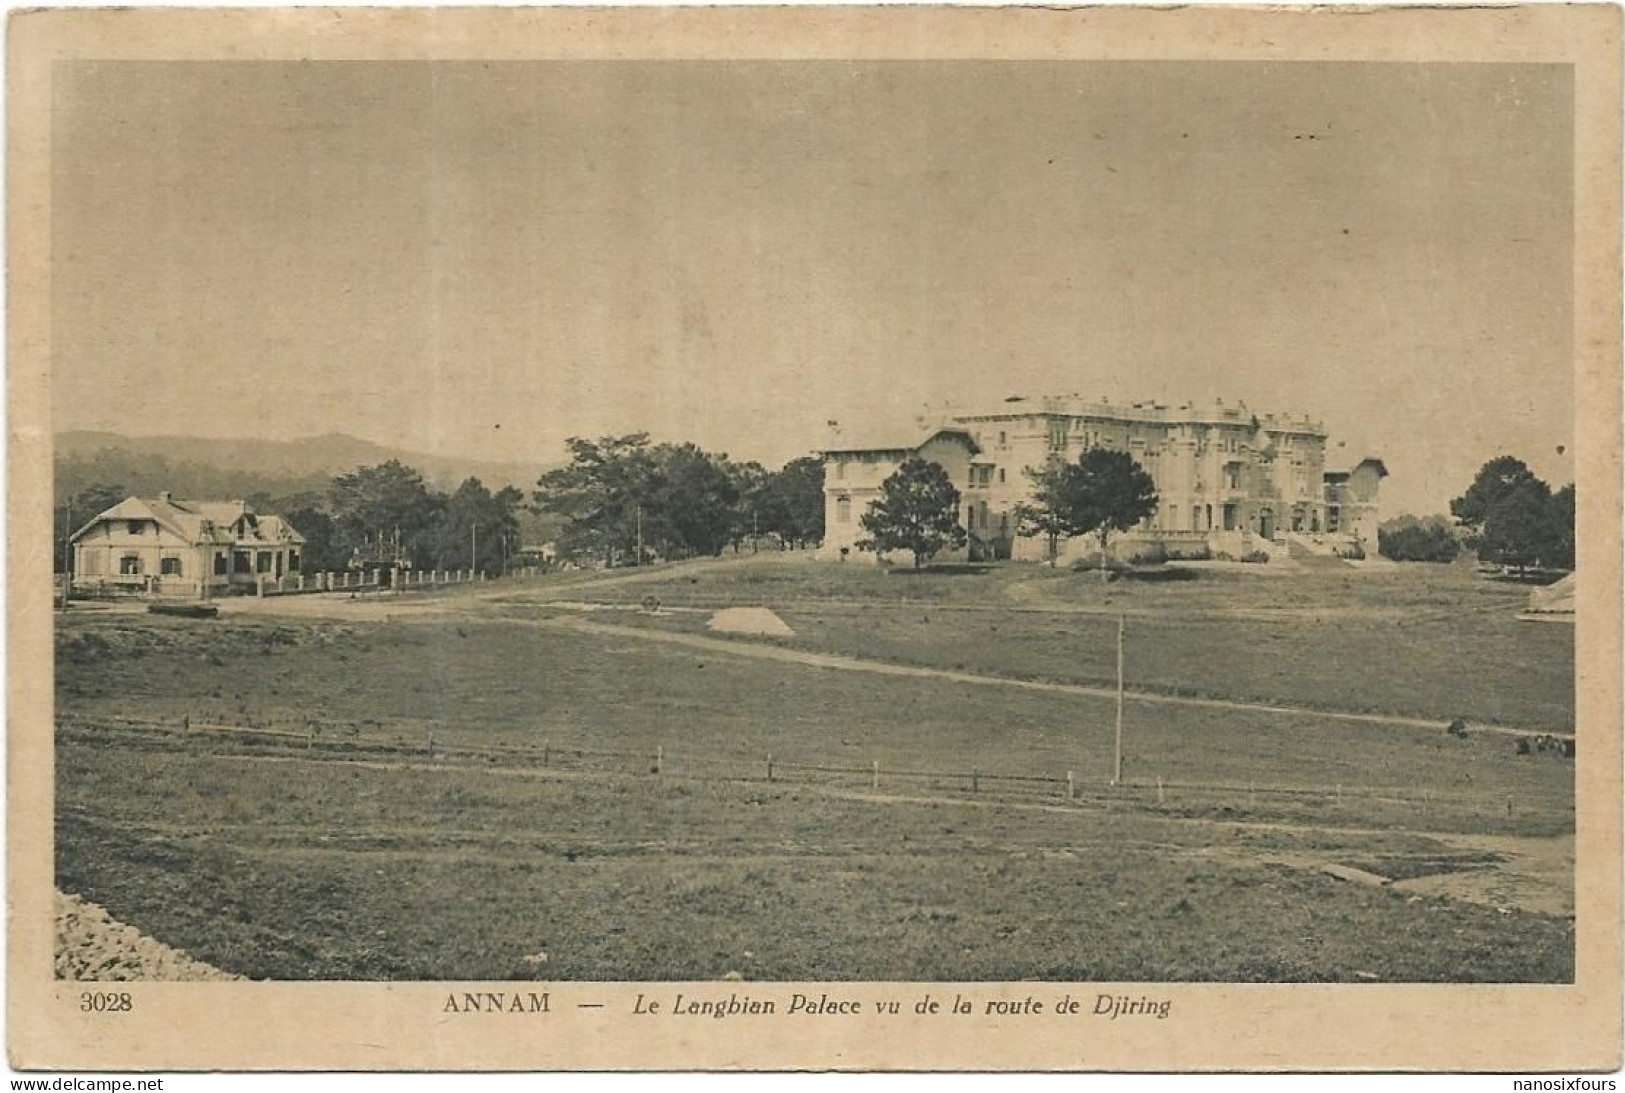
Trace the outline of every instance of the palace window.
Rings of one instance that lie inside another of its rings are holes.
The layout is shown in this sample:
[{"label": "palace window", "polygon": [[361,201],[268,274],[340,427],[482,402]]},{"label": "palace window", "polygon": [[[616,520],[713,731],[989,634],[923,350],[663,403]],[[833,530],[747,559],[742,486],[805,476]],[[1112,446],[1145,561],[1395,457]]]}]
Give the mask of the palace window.
[{"label": "palace window", "polygon": [[836,504],[836,519],[838,523],[849,523],[851,518],[851,501],[849,497],[838,497]]}]

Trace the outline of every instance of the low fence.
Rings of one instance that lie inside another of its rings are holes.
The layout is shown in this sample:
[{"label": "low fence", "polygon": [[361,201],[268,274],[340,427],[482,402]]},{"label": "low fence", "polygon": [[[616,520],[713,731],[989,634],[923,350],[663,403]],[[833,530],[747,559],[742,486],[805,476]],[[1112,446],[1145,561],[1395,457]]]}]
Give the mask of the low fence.
[{"label": "low fence", "polygon": [[397,592],[428,591],[446,587],[493,583],[499,580],[519,580],[534,576],[539,570],[527,568],[513,571],[505,578],[493,578],[478,570],[386,570],[369,569],[286,575],[278,579],[267,579],[257,586],[258,595],[275,596],[309,593],[393,591]]},{"label": "low fence", "polygon": [[883,764],[879,758],[864,764],[814,762],[770,754],[744,755],[665,749],[598,749],[544,739],[537,743],[471,743],[448,738],[444,724],[423,722],[371,723],[370,731],[354,724],[309,719],[258,725],[238,725],[200,718],[68,717],[57,719],[58,734],[69,739],[98,740],[110,731],[159,743],[214,742],[317,759],[422,762],[477,768],[496,767],[570,773],[739,782],[821,784],[892,794],[923,793],[1035,798],[1109,806],[1116,801],[1196,813],[1338,811],[1347,806],[1390,808],[1425,816],[1435,809],[1499,819],[1573,818],[1573,802],[1533,801],[1474,790],[1344,785],[1293,785],[1190,781],[1147,776],[1113,785],[1109,779],[1077,770],[1031,773],[978,770],[937,770]]}]

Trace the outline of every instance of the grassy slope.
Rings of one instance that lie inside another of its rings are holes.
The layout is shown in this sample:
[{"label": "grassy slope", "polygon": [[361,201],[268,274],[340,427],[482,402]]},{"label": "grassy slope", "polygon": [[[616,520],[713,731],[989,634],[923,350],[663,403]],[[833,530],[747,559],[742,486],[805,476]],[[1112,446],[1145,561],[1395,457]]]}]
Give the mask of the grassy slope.
[{"label": "grassy slope", "polygon": [[[1077,777],[1096,786],[1109,780],[1113,731],[1112,702],[992,687],[885,677],[671,649],[652,642],[571,633],[520,623],[275,624],[225,619],[201,627],[181,620],[89,618],[61,641],[57,699],[64,714],[135,714],[243,724],[299,723],[310,711],[339,722],[374,722],[366,731],[422,740],[432,720],[440,740],[553,745],[650,754],[660,746],[674,771],[696,771],[700,759],[734,761],[702,769],[759,775],[766,754],[784,762],[899,769]],[[1470,830],[1566,831],[1572,821],[1572,764],[1552,757],[1514,757],[1511,740],[1485,735],[1458,741],[1436,733],[1230,711],[1133,705],[1127,719],[1128,774],[1133,780],[1398,789],[1415,802],[1427,791],[1437,807],[1428,822]],[[1517,800],[1516,818],[1504,816],[1508,796]]]},{"label": "grassy slope", "polygon": [[[1371,826],[1389,834],[1325,836],[1327,858],[1349,864],[1436,853],[1406,829],[1537,834],[1572,830],[1573,765],[1550,757],[1515,759],[1506,740],[1132,704],[1129,723],[1130,777],[1244,783],[1399,787],[1405,801],[1174,797],[1165,808],[1053,813],[838,799],[812,787],[649,779],[631,772],[559,779],[448,769],[421,772],[208,755],[200,742],[139,747],[72,736],[58,750],[58,881],[166,940],[231,970],[274,977],[710,978],[736,969],[753,978],[1355,979],[1568,980],[1573,946],[1566,921],[1351,886],[1305,871],[1222,856],[1234,829],[1175,816],[1236,816]],[[66,620],[58,637],[57,705],[63,715],[153,715],[261,722],[319,716],[417,740],[431,721],[445,740],[535,742],[665,753],[679,776],[695,753],[734,755],[749,774],[762,758],[1050,774],[1073,768],[1095,788],[1108,776],[1111,706],[1098,701],[773,664],[487,618],[439,623],[347,623],[225,618],[213,623],[89,613]],[[1224,583],[1116,589],[1024,567],[978,577],[892,578],[872,570],[738,566],[689,567],[623,586],[575,576],[570,597],[676,595],[691,579],[732,581],[735,602],[780,602],[806,644],[939,662],[1048,675],[1100,653],[1076,607],[1136,608],[1131,628],[1168,624],[1162,684],[1202,668],[1202,629],[1226,602],[1239,640],[1298,626],[1313,584],[1268,577],[1226,592]],[[1334,605],[1354,636],[1346,647],[1290,639],[1247,661],[1247,683],[1279,699],[1302,678],[1373,677],[1356,652],[1398,644],[1392,660],[1454,706],[1470,680],[1487,708],[1561,708],[1572,639],[1562,627],[1513,628],[1488,645],[1457,639],[1512,600],[1429,572],[1421,584],[1351,584]],[[1454,657],[1405,656],[1393,622],[1445,615]],[[986,604],[990,598],[1071,613],[944,612],[940,623],[928,603]],[[873,598],[888,595],[928,609],[808,609],[804,603]],[[787,580],[798,595],[744,593],[765,575]],[[997,642],[976,627],[1015,626],[1020,640]]]},{"label": "grassy slope", "polygon": [[[706,979],[737,971],[752,979],[1356,980],[1566,980],[1572,977],[1572,937],[1564,920],[1351,886],[1309,871],[1210,859],[1211,842],[1235,842],[1237,833],[1137,814],[1020,812],[939,804],[871,804],[790,788],[604,779],[509,778],[478,770],[386,771],[330,763],[274,762],[76,744],[60,750],[58,880],[197,957],[252,976],[293,978]],[[1352,836],[1322,847],[1330,860],[1417,849],[1426,839]],[[165,786],[162,810],[152,809],[151,786]]]},{"label": "grassy slope", "polygon": [[[774,562],[695,567],[642,580],[577,587],[580,598],[631,603],[653,594],[665,605],[759,603],[771,606],[796,630],[798,647],[920,665],[1067,682],[1108,683],[1115,679],[1116,612],[1128,615],[1128,681],[1145,689],[1450,720],[1454,717],[1560,731],[1574,729],[1574,629],[1520,622],[1514,617],[1528,595],[1526,588],[1481,580],[1467,567],[1401,566],[1379,571],[1305,570],[1283,575],[1204,569],[1194,582],[1100,584],[1094,576],[1023,565],[966,575],[892,575],[871,566]],[[664,625],[697,628],[702,620],[680,614]]]}]

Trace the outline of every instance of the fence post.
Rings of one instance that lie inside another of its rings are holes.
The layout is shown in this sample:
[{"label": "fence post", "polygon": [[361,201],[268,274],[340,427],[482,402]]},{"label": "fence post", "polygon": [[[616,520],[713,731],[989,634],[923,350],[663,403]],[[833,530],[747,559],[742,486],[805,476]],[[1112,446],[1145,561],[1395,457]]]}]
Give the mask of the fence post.
[{"label": "fence post", "polygon": [[1159,775],[1157,778],[1157,795],[1158,805],[1165,804],[1164,785],[1163,777]]},{"label": "fence post", "polygon": [[1066,773],[1067,795],[1069,800],[1075,800],[1075,772],[1069,769]]},{"label": "fence post", "polygon": [[766,762],[766,771],[767,781],[771,784],[774,780],[773,757],[769,752]]},{"label": "fence post", "polygon": [[1509,794],[1506,799],[1506,813],[1508,818],[1513,817],[1513,797]]},{"label": "fence post", "polygon": [[971,773],[971,789],[973,793],[979,792],[979,772],[974,769]]},{"label": "fence post", "polygon": [[542,753],[542,764],[545,768],[549,765],[550,755],[550,742],[544,741]]},{"label": "fence post", "polygon": [[656,776],[663,774],[663,746],[657,745],[654,758],[654,768],[653,772]]},{"label": "fence post", "polygon": [[878,790],[879,786],[879,765],[878,760],[872,762],[872,789]]},{"label": "fence post", "polygon": [[189,735],[190,731],[190,719],[189,714],[183,714],[182,723],[182,729],[183,735]]},{"label": "fence post", "polygon": [[1342,803],[1342,790],[1341,785],[1339,782],[1335,787],[1336,802],[1340,807]]}]

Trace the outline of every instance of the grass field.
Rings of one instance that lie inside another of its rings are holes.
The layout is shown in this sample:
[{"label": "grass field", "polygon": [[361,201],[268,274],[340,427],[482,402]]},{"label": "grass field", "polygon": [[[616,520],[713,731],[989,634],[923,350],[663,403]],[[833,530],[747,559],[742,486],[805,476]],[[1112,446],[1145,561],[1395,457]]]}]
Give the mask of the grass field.
[{"label": "grass field", "polygon": [[[588,575],[395,613],[340,601],[263,604],[209,623],[98,610],[63,617],[58,636],[58,883],[197,957],[246,975],[285,978],[840,978],[1567,981],[1571,976],[1573,762],[1513,753],[1512,740],[1273,713],[1129,703],[1127,788],[1110,791],[1112,703],[1072,694],[785,662],[745,639],[685,647],[665,639],[701,629],[705,613],[593,612],[612,629],[589,632],[547,598],[707,603],[767,599],[798,631],[779,646],[1016,678],[1097,681],[1119,609],[1130,616],[1135,686],[1299,704],[1568,727],[1573,710],[1572,635],[1565,627],[1501,624],[1513,594],[1452,571],[1384,592],[1401,574],[1309,575],[1116,588],[1030,567],[935,579],[771,560],[640,573],[623,583]],[[664,758],[658,778],[644,759],[477,765],[417,754],[249,746],[212,737],[139,738],[93,726],[120,716],[235,724],[349,726],[376,740],[573,747]],[[780,762],[892,770],[1078,776],[1077,800],[1052,785],[1026,794],[954,779],[807,777],[767,784],[766,755]],[[1325,865],[1365,868],[1396,881],[1374,889],[1324,875]],[[1301,613],[1315,580],[1336,630]],[[1437,655],[1403,655],[1411,630],[1446,645]]]}]

